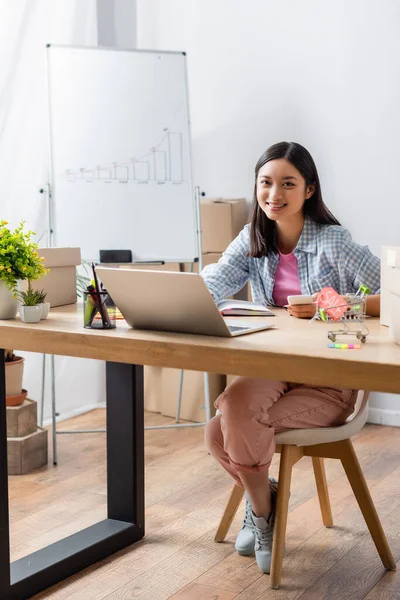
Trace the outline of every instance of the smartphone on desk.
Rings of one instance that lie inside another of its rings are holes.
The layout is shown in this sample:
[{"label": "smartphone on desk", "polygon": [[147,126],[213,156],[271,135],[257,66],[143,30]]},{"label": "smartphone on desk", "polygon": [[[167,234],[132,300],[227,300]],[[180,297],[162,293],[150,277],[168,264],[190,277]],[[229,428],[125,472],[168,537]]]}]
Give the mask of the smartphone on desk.
[{"label": "smartphone on desk", "polygon": [[312,304],[314,301],[312,296],[310,295],[289,295],[288,298],[288,304],[291,305],[303,305]]}]

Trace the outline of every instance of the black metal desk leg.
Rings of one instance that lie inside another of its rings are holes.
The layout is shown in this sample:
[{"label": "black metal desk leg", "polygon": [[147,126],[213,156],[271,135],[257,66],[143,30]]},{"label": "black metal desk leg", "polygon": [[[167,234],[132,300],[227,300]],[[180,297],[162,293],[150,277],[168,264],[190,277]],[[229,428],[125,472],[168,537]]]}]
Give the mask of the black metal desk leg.
[{"label": "black metal desk leg", "polygon": [[10,572],[9,519],[8,496],[8,478],[7,455],[7,439],[6,416],[6,399],[4,350],[0,350],[0,598],[6,598],[10,588]]},{"label": "black metal desk leg", "polygon": [[108,518],[104,520],[10,564],[7,461],[6,405],[4,351],[0,350],[0,600],[24,600],[111,554],[141,539],[144,534],[144,427],[143,404],[143,367],[123,364],[107,363],[107,454]]},{"label": "black metal desk leg", "polygon": [[143,388],[143,366],[107,362],[106,368],[107,384],[107,470],[108,518],[133,523],[144,534],[144,411]]}]

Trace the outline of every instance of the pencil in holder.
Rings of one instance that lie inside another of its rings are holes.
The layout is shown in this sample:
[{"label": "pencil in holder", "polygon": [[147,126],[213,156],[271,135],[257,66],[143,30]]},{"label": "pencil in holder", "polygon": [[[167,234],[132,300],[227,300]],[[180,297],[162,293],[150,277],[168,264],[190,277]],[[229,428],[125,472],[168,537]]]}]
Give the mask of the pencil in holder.
[{"label": "pencil in holder", "polygon": [[116,307],[109,294],[105,291],[95,292],[84,291],[84,327],[92,329],[112,329],[116,327]]}]

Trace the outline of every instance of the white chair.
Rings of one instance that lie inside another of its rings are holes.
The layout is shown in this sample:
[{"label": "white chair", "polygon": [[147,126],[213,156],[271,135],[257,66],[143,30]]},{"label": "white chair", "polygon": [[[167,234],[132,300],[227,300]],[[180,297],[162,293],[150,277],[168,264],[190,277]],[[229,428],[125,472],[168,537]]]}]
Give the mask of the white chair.
[{"label": "white chair", "polygon": [[[292,468],[304,456],[311,456],[323,522],[326,527],[331,527],[333,523],[323,458],[340,459],[383,564],[387,570],[395,570],[396,566],[384,532],[352,444],[350,438],[361,430],[367,420],[369,392],[359,391],[354,412],[342,426],[332,427],[289,430],[276,435],[276,452],[281,453],[276,516],[273,542],[270,586],[275,589],[279,587],[281,580]],[[222,542],[225,538],[245,492],[241,487],[234,485],[216,534],[215,541]]]}]

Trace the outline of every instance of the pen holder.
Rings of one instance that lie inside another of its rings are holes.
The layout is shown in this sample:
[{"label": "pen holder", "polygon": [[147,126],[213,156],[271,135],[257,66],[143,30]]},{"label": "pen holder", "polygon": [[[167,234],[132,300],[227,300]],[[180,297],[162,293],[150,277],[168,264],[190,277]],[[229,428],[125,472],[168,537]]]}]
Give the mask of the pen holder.
[{"label": "pen holder", "polygon": [[116,307],[110,296],[106,291],[92,292],[84,291],[84,327],[92,329],[112,329],[116,327]]}]

